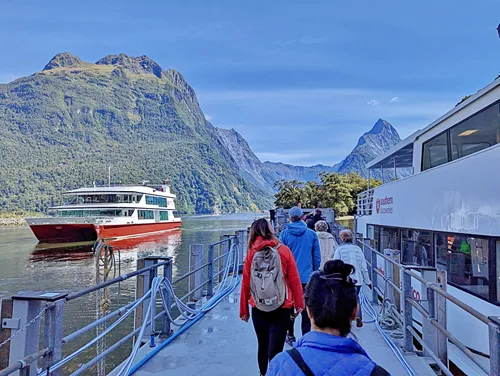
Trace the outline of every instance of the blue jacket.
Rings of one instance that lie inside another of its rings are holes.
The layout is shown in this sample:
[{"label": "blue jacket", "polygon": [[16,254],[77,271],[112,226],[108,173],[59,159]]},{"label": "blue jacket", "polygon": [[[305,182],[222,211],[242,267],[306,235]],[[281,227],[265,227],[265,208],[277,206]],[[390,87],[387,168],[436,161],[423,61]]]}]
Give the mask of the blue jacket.
[{"label": "blue jacket", "polygon": [[[370,376],[376,365],[357,342],[349,338],[340,337],[324,333],[311,331],[303,336],[297,343],[297,349],[306,363],[315,375],[320,376]],[[303,376],[303,373],[288,353],[284,352],[279,354],[270,362],[266,376]]]},{"label": "blue jacket", "polygon": [[280,241],[285,245],[289,247],[295,258],[300,277],[302,283],[307,283],[313,271],[319,270],[321,262],[321,258],[320,247],[317,235],[313,230],[309,229],[303,220],[298,222],[290,222],[280,235]]}]

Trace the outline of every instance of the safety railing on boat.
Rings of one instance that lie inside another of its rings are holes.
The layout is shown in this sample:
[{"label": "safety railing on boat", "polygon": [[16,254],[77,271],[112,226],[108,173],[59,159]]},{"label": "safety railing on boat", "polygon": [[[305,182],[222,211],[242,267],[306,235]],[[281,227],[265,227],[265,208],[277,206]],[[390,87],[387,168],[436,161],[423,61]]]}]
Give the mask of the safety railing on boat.
[{"label": "safety railing on boat", "polygon": [[362,192],[357,195],[357,215],[360,216],[368,215],[372,215],[373,209],[373,203],[374,189],[369,189]]},{"label": "safety railing on boat", "polygon": [[[236,280],[246,255],[247,231],[243,230],[231,235],[224,235],[219,242],[209,245],[207,251],[202,244],[191,244],[190,249],[189,271],[173,280],[172,276],[173,266],[172,258],[161,256],[149,256],[137,260],[137,270],[73,293],[43,292],[16,295],[8,299],[1,299],[2,328],[0,340],[0,375],[42,376],[70,374],[76,376],[92,370],[92,374],[106,375],[105,359],[127,343],[134,342],[132,353],[126,360],[117,375],[129,375],[139,348],[146,343],[153,347],[158,338],[164,341],[175,334],[173,326],[181,327],[213,307],[226,294],[236,286]],[[62,332],[65,306],[69,302],[97,293],[128,280],[136,277],[135,300],[111,311],[109,307],[109,295],[101,296],[100,303],[108,307],[96,320],[66,335]],[[106,345],[107,335],[129,317],[134,313],[132,330],[111,345]],[[82,341],[82,337],[93,330],[97,330],[97,335],[75,350],[65,348],[69,343]],[[188,292],[179,299],[174,289]],[[96,355],[89,358],[89,350],[96,347]],[[43,340],[39,340],[43,325]]]},{"label": "safety railing on boat", "polygon": [[[493,316],[488,317],[446,292],[446,271],[432,267],[422,266],[403,265],[395,259],[394,255],[386,255],[374,249],[370,244],[370,239],[356,239],[363,251],[367,261],[372,282],[372,304],[379,304],[381,299],[383,308],[388,306],[395,318],[402,325],[404,337],[403,347],[406,352],[415,352],[414,339],[423,349],[425,355],[431,357],[442,372],[448,376],[453,376],[449,368],[448,349],[448,342],[452,343],[464,354],[486,375],[496,376],[500,375],[500,317]],[[446,322],[446,311],[447,303],[452,303],[487,326],[489,335],[489,368],[485,363],[478,360],[471,350],[459,340],[448,330]],[[421,284],[420,292],[412,286],[415,282]],[[420,325],[420,329],[416,328],[414,324],[417,320]],[[383,282],[383,291],[380,287],[379,277]],[[381,259],[384,265],[383,269],[378,265]]]}]

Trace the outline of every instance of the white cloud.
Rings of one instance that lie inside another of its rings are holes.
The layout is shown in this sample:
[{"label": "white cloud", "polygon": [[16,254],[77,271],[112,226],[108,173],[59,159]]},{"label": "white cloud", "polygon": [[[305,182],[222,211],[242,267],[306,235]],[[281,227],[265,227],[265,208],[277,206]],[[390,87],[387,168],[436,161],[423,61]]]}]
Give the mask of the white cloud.
[{"label": "white cloud", "polygon": [[390,101],[390,103],[398,103],[400,100],[400,98],[396,96],[397,97],[393,97]]},{"label": "white cloud", "polygon": [[368,100],[367,105],[373,106],[377,106],[379,103],[380,102],[374,99],[373,99],[369,101]]},{"label": "white cloud", "polygon": [[207,114],[204,115],[206,120],[209,121],[211,121],[213,119],[212,116],[211,116]]}]

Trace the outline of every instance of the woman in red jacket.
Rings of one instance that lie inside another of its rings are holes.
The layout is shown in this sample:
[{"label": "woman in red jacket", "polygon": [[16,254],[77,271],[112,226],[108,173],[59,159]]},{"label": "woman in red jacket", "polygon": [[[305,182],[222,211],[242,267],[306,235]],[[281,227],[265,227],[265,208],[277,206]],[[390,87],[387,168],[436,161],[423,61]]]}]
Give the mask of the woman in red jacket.
[{"label": "woman in red jacket", "polygon": [[[251,226],[248,244],[248,253],[244,264],[240,303],[240,318],[247,323],[250,317],[248,304],[252,305],[252,320],[258,341],[258,362],[261,375],[265,375],[270,360],[283,350],[287,331],[289,325],[292,305],[299,314],[304,308],[304,301],[301,283],[294,257],[289,248],[279,243],[269,222],[265,219],[258,219]],[[283,275],[287,288],[287,292],[283,306],[271,312],[264,312],[255,307],[255,303],[250,293],[250,278],[252,261],[256,253],[265,247],[277,247],[281,262]]]}]

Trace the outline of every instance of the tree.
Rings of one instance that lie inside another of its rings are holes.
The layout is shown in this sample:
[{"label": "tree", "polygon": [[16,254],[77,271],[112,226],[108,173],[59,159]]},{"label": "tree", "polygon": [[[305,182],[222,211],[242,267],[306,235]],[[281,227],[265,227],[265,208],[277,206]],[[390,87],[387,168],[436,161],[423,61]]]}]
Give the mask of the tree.
[{"label": "tree", "polygon": [[303,193],[303,184],[297,180],[285,181],[286,180],[281,180],[274,183],[274,187],[278,189],[278,191],[275,195],[276,200],[275,201],[276,206],[288,209],[296,205],[301,201]]},{"label": "tree", "polygon": [[[332,208],[338,216],[350,214],[354,214],[356,210],[357,199],[357,195],[368,188],[368,180],[355,173],[351,173],[343,175],[336,173],[328,173],[324,172],[319,175],[320,183],[314,181],[310,181],[303,183],[296,180],[288,181],[280,180],[273,185],[278,191],[275,195],[276,200],[274,204],[278,207],[289,208],[301,202],[304,207],[314,208],[317,207],[325,207]],[[371,180],[371,188],[381,185],[381,181],[377,180]]]}]

